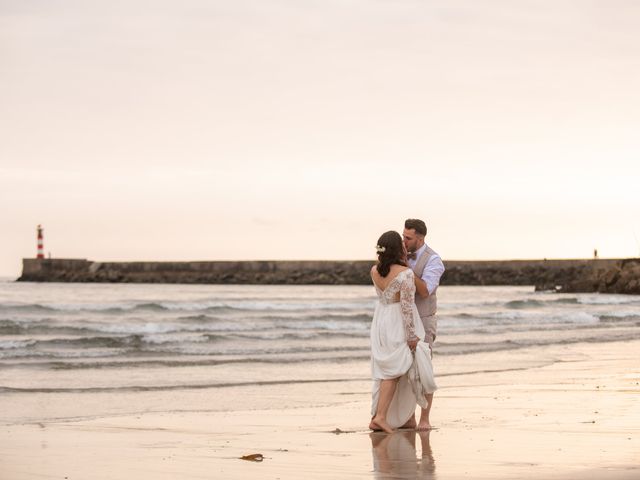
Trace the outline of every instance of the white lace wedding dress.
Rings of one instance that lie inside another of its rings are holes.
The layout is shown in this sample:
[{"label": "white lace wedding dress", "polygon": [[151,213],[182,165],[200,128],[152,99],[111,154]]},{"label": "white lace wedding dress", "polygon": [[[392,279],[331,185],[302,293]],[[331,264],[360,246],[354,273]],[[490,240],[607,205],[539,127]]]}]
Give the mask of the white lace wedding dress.
[{"label": "white lace wedding dress", "polygon": [[[378,297],[371,327],[371,365],[373,382],[372,393],[372,416],[376,415],[381,380],[399,378],[394,396],[387,414],[387,421],[392,428],[397,428],[405,424],[415,412],[416,403],[426,408],[425,394],[434,392],[437,388],[435,383],[429,345],[423,341],[425,335],[424,328],[415,304],[415,293],[414,274],[410,268],[399,273],[382,292],[374,283]],[[416,336],[420,338],[414,354],[410,351],[407,340]]]}]

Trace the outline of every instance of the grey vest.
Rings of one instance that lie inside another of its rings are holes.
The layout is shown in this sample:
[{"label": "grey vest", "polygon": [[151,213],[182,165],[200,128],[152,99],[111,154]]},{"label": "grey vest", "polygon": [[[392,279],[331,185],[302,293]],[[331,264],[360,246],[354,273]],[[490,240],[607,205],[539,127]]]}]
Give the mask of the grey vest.
[{"label": "grey vest", "polygon": [[[437,289],[425,299],[416,294],[415,301],[420,316],[423,320],[427,317],[435,315],[437,310]],[[435,252],[427,246],[425,250],[418,259],[413,269],[414,273],[421,278],[428,261]]]}]

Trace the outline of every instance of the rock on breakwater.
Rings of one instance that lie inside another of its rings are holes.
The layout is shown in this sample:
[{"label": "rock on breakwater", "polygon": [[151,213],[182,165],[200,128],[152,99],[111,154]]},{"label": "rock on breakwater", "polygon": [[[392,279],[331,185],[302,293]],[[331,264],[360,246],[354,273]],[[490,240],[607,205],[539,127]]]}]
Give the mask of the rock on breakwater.
[{"label": "rock on breakwater", "polygon": [[583,293],[594,292],[607,293],[640,294],[640,259],[636,258],[618,260],[614,264],[607,267],[592,269],[585,274],[569,280],[561,286],[561,291],[571,293]]},{"label": "rock on breakwater", "polygon": [[[18,281],[56,282],[175,283],[246,284],[293,284],[370,285],[369,271],[374,261],[229,261],[167,262],[96,262],[84,259],[23,259],[23,272]],[[535,285],[536,289],[575,292],[640,293],[640,259],[594,259],[590,260],[518,260],[496,261],[445,261],[446,270],[441,283],[445,285]]]}]

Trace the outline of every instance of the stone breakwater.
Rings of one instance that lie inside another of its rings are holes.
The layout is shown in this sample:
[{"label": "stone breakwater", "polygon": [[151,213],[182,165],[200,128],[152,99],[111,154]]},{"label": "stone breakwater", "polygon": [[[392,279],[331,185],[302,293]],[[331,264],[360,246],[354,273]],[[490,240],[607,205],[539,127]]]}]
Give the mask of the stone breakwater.
[{"label": "stone breakwater", "polygon": [[[370,285],[369,271],[374,261],[222,261],[200,262],[97,262],[84,259],[23,259],[23,272],[18,281],[53,282],[185,283],[234,284],[291,284]],[[497,261],[445,261],[446,271],[442,279],[442,285],[534,285],[537,290],[553,290],[567,292],[596,292],[640,294],[640,259],[594,259],[590,260],[519,260]]]}]

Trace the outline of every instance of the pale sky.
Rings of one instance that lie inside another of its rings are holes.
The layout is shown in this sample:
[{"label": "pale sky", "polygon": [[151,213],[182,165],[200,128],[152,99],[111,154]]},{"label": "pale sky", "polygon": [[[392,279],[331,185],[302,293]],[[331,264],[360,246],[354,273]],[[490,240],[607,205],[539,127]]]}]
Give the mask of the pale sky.
[{"label": "pale sky", "polygon": [[54,257],[123,260],[374,259],[376,238],[387,229],[401,230],[405,217],[418,217],[428,222],[428,243],[446,259],[588,258],[597,247],[601,257],[640,256],[640,1],[327,0],[182,1],[0,0],[0,275],[18,276],[22,258],[36,256],[36,224],[45,226],[45,250]]}]

